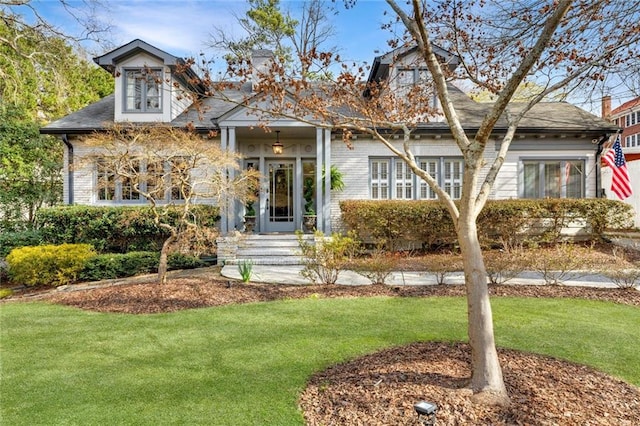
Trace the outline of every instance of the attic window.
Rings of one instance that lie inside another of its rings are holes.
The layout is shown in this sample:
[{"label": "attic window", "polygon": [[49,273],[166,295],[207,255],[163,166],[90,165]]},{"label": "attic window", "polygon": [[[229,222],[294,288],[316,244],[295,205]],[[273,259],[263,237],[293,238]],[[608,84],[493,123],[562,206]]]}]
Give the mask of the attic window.
[{"label": "attic window", "polygon": [[155,69],[143,68],[141,69],[130,69],[125,71],[125,110],[128,112],[157,112],[161,111],[162,101],[162,88],[161,69]]}]

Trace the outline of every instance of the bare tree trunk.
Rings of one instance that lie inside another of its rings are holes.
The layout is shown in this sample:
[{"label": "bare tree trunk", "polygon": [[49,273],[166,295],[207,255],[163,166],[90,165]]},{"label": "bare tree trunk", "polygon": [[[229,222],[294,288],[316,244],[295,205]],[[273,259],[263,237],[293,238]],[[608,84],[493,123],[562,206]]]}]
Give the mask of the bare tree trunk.
[{"label": "bare tree trunk", "polygon": [[158,267],[158,281],[161,285],[166,284],[167,279],[168,263],[168,254],[170,246],[176,241],[177,237],[176,233],[172,230],[170,237],[165,240],[161,249],[159,262]]},{"label": "bare tree trunk", "polygon": [[474,398],[479,402],[503,405],[507,405],[509,401],[504,382],[495,344],[492,315],[487,282],[487,276],[480,244],[478,238],[476,223],[471,212],[463,209],[460,214],[458,225],[458,238],[463,258],[467,298],[468,320],[468,332],[472,361],[472,378],[469,386],[474,392]]}]

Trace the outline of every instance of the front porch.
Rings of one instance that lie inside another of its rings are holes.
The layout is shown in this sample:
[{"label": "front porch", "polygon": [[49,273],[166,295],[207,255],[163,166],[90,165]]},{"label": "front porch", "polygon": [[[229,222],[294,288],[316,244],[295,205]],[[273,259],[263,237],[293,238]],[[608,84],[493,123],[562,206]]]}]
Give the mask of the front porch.
[{"label": "front porch", "polygon": [[[221,137],[220,142],[222,148],[239,152],[244,157],[243,168],[257,170],[261,175],[255,202],[250,206],[237,203],[227,206],[228,214],[224,214],[220,225],[223,236],[236,231],[255,233],[291,233],[304,229],[305,214],[313,213],[316,217],[315,228],[325,234],[331,234],[330,203],[331,205],[330,174],[322,172],[331,168],[331,130],[302,125],[298,122],[287,122],[279,121],[274,123],[269,132],[238,122],[233,122],[238,126],[221,126]],[[255,218],[247,217],[251,209],[255,211]],[[232,179],[236,175],[232,169],[229,174]],[[252,223],[252,229],[247,228],[247,223]]]}]

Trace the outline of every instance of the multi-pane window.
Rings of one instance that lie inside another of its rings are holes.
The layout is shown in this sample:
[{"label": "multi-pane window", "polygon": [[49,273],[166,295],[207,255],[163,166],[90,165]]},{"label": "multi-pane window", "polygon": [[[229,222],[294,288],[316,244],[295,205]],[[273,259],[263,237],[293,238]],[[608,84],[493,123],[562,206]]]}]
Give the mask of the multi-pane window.
[{"label": "multi-pane window", "polygon": [[630,135],[625,137],[625,147],[636,147],[640,146],[640,134],[633,134],[635,135]]},{"label": "multi-pane window", "polygon": [[96,167],[97,179],[97,198],[101,201],[111,201],[115,200],[116,188],[116,174],[106,161],[102,160],[98,160]]},{"label": "multi-pane window", "polygon": [[395,199],[413,199],[413,174],[407,164],[403,161],[395,161]]},{"label": "multi-pane window", "polygon": [[632,112],[626,115],[625,118],[625,127],[629,127],[640,123],[640,111],[636,111],[638,112]]},{"label": "multi-pane window", "polygon": [[[423,160],[419,161],[419,165],[421,169],[426,171],[433,177],[437,180],[439,173],[439,166],[440,160]],[[437,199],[437,195],[435,192],[424,180],[420,179],[420,199]]]},{"label": "multi-pane window", "polygon": [[[429,185],[413,173],[405,162],[400,159],[395,158],[391,159],[372,159],[370,163],[371,199],[386,199],[390,198],[401,199],[437,199],[437,195]],[[419,167],[429,173],[443,190],[455,199],[459,199],[461,195],[462,183],[463,161],[459,159],[441,158],[426,158],[417,160]],[[394,188],[393,193],[389,192],[388,188]],[[394,170],[392,174],[387,173],[388,170]]]},{"label": "multi-pane window", "polygon": [[583,198],[585,194],[584,160],[527,160],[522,162],[523,169],[523,198]]},{"label": "multi-pane window", "polygon": [[120,187],[121,199],[124,201],[129,201],[138,200],[141,198],[139,190],[136,189],[137,180],[136,177],[140,175],[140,161],[133,161],[128,165],[130,170],[126,170],[124,174],[120,178]]},{"label": "multi-pane window", "polygon": [[191,183],[188,159],[184,157],[178,157],[169,162],[142,162],[134,161],[125,168],[121,168],[116,174],[113,162],[106,159],[99,159],[96,163],[96,188],[98,201],[121,202],[132,202],[139,203],[144,201],[143,193],[147,193],[157,201],[166,202],[183,200],[191,193]]},{"label": "multi-pane window", "polygon": [[183,200],[190,195],[191,189],[191,182],[188,163],[188,159],[183,157],[176,157],[171,160],[169,165],[170,171],[171,200]]},{"label": "multi-pane window", "polygon": [[390,159],[375,159],[370,162],[371,180],[371,199],[385,199],[389,198],[389,177]]},{"label": "multi-pane window", "polygon": [[161,111],[162,101],[162,82],[160,69],[148,69],[125,70],[125,110],[129,112],[156,112]]},{"label": "multi-pane window", "polygon": [[454,199],[458,199],[461,197],[462,183],[463,164],[462,160],[445,160],[443,163],[444,168],[441,185],[448,194]]},{"label": "multi-pane window", "polygon": [[153,199],[164,199],[166,195],[165,172],[164,162],[158,161],[146,163],[146,174],[143,179],[146,184],[146,191]]}]

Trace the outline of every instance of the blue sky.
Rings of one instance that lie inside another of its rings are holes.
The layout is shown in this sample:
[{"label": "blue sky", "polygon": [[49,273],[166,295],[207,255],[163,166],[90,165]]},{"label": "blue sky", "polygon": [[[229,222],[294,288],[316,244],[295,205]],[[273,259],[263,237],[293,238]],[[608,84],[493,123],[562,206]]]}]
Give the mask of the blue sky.
[{"label": "blue sky", "polygon": [[[103,0],[108,10],[101,10],[99,17],[102,21],[110,23],[113,31],[106,37],[115,46],[119,46],[137,38],[141,39],[176,56],[187,57],[195,57],[205,49],[206,42],[214,26],[223,29],[233,35],[241,34],[233,14],[242,16],[247,8],[246,1],[240,0]],[[353,9],[345,9],[343,2],[339,0],[334,3],[327,1],[328,7],[333,6],[337,12],[332,15],[337,32],[334,43],[340,46],[340,53],[343,58],[370,62],[376,55],[389,50],[386,41],[389,37],[389,32],[380,29],[382,23],[389,19],[383,12],[388,9],[384,0],[359,0]],[[76,33],[80,30],[58,0],[32,0],[34,8],[47,19],[67,32]],[[293,0],[281,0],[282,9],[289,10],[295,15],[301,7],[302,2]],[[80,12],[87,5],[81,0],[67,0],[71,5],[77,7]]]},{"label": "blue sky", "polygon": [[[101,0],[106,7],[101,9],[98,18],[102,21],[110,23],[113,30],[105,37],[113,48],[139,38],[173,55],[183,57],[197,57],[203,51],[209,59],[214,53],[206,48],[206,43],[215,26],[233,35],[241,34],[234,15],[243,16],[248,4],[243,0]],[[332,16],[337,33],[330,46],[339,46],[338,52],[343,59],[353,60],[357,63],[371,63],[374,57],[389,50],[387,41],[391,36],[388,30],[382,30],[381,25],[388,22],[393,14],[384,14],[390,9],[384,0],[358,0],[352,9],[344,9],[343,0],[326,0],[328,6],[336,9]],[[67,33],[76,34],[81,31],[59,0],[30,0],[38,13]],[[573,99],[569,101],[598,115],[600,111],[599,100]],[[282,9],[291,11],[295,18],[303,2],[299,0],[281,0]],[[66,0],[72,7],[76,7],[78,12],[86,11],[87,3],[83,0]],[[614,94],[614,107],[625,101],[631,94]],[[107,53],[105,49],[87,46],[92,56]],[[21,11],[29,12],[22,6]]]}]

